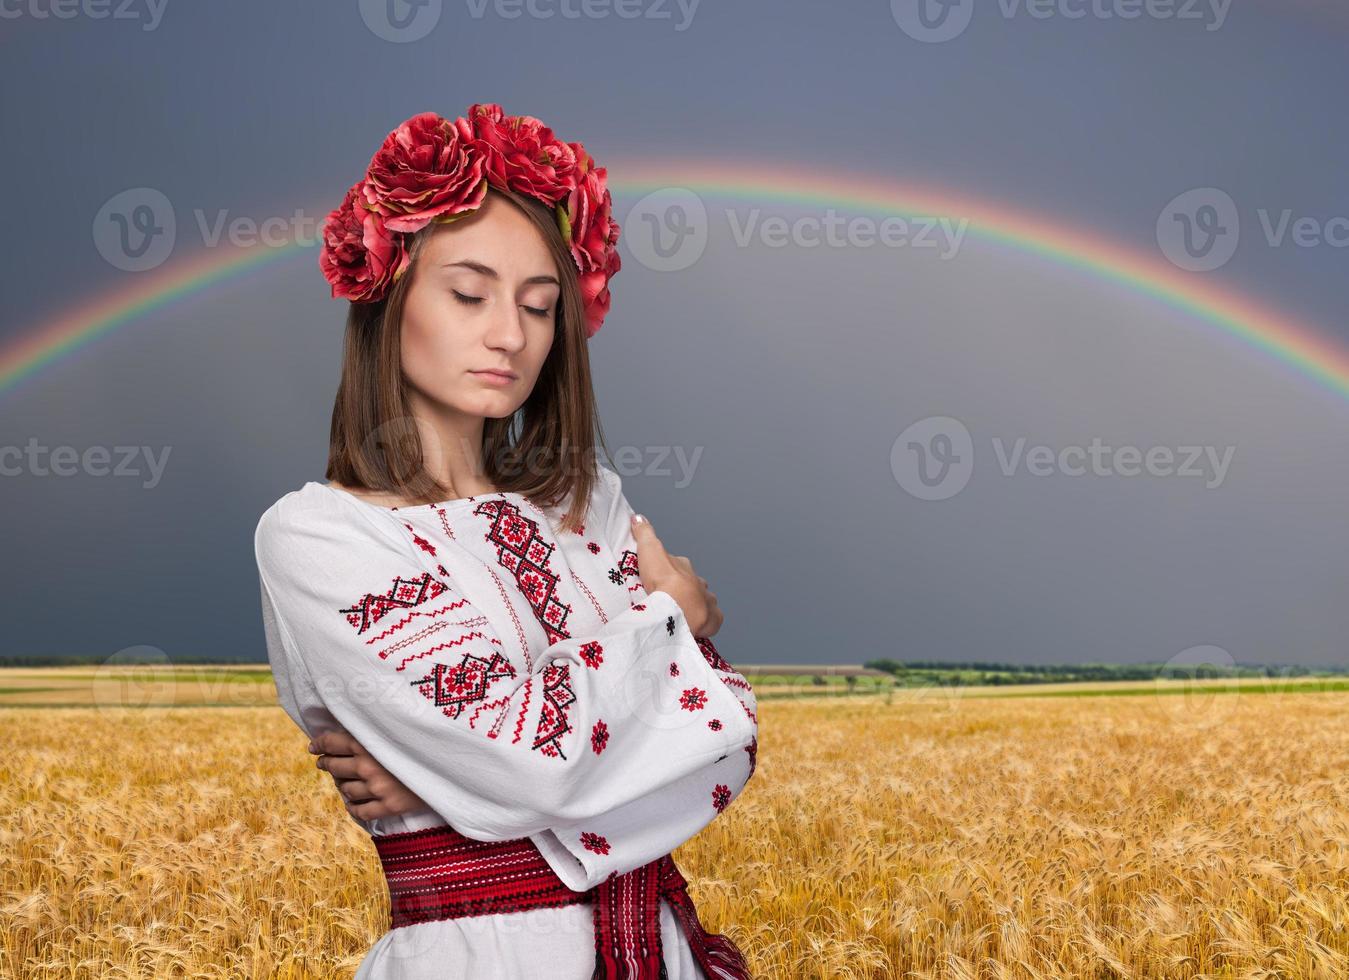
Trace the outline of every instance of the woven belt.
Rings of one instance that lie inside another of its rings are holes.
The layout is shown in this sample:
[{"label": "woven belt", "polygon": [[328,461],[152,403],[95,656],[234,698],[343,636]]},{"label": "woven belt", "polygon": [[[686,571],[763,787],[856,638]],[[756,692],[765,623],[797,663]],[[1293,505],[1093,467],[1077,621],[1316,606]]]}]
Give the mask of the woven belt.
[{"label": "woven belt", "polygon": [[529,837],[491,843],[469,839],[446,825],[419,830],[373,837],[390,894],[390,928],[467,916],[505,913],[591,902],[594,909],[596,964],[591,980],[666,980],[660,937],[659,899],[666,899],[680,920],[694,955],[708,980],[751,980],[743,954],[728,937],[709,933],[701,926],[684,878],[668,854],[626,874],[613,876],[583,893],[565,887]]}]

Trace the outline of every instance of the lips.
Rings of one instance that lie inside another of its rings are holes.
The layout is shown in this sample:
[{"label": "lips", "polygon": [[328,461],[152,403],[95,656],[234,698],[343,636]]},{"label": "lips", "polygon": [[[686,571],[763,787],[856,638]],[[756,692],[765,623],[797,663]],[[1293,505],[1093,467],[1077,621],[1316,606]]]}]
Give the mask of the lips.
[{"label": "lips", "polygon": [[473,373],[493,376],[501,378],[505,380],[513,380],[517,376],[511,372],[492,369],[484,369],[486,370],[474,371]]}]

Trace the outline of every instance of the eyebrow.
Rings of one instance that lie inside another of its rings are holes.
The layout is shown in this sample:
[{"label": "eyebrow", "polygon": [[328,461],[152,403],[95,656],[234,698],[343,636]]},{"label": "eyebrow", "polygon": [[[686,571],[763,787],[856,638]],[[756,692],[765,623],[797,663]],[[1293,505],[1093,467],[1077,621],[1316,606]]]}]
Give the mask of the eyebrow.
[{"label": "eyebrow", "polygon": [[[499,275],[496,270],[482,263],[472,260],[462,260],[460,261],[441,264],[443,268],[459,266],[470,269],[492,279],[500,279]],[[525,280],[526,284],[546,284],[561,285],[556,277],[549,275],[533,276]]]}]

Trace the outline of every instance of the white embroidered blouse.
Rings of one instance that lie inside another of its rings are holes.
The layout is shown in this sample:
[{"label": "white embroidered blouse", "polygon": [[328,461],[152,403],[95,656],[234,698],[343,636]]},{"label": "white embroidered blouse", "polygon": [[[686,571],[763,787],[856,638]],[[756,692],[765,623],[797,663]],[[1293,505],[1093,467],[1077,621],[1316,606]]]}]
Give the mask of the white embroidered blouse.
[{"label": "white embroidered blouse", "polygon": [[[758,703],[748,681],[719,656],[711,641],[693,637],[680,607],[668,593],[642,589],[627,500],[618,474],[602,466],[580,531],[559,530],[570,498],[544,511],[517,492],[501,492],[406,508],[383,507],[317,481],[284,495],[261,516],[255,535],[265,637],[281,706],[307,735],[342,727],[430,807],[421,813],[357,822],[373,836],[446,824],[470,838],[493,841],[529,837],[565,885],[579,892],[659,858],[699,832],[741,793],[755,766]],[[590,904],[579,905],[420,923],[387,932],[365,957],[356,978],[446,976],[447,965],[463,966],[463,975],[588,977],[595,958]],[[661,899],[662,939],[670,980],[702,976],[666,902]]]}]

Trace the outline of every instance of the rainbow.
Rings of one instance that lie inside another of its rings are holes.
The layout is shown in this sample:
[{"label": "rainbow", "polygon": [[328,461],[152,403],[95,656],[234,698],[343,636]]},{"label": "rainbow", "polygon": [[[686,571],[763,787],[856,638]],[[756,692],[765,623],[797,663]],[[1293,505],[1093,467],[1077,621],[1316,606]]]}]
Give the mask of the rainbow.
[{"label": "rainbow", "polygon": [[[687,188],[703,198],[774,202],[907,217],[945,217],[969,219],[967,235],[1025,252],[1152,298],[1189,315],[1198,324],[1266,354],[1342,396],[1349,397],[1349,348],[1340,342],[1231,289],[1176,268],[1159,256],[1014,207],[911,181],[894,181],[863,174],[795,170],[756,162],[652,161],[630,159],[606,163],[614,196],[633,202],[649,193],[673,187]],[[65,312],[0,349],[0,394],[47,366],[144,315],[241,277],[244,273],[307,253],[310,247],[291,245],[205,252],[182,262],[172,262],[126,286]],[[331,204],[305,213],[325,214]]]}]

